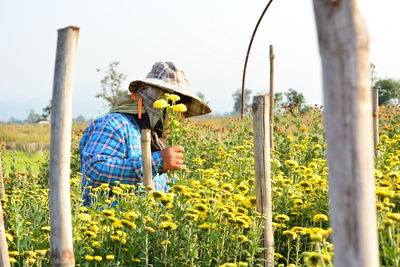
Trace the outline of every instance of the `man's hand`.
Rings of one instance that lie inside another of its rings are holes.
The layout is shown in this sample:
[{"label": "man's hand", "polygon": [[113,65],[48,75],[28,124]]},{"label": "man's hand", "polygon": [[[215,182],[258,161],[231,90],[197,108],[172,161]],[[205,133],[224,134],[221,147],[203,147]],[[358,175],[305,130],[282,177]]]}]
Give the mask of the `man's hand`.
[{"label": "man's hand", "polygon": [[186,168],[186,165],[183,164],[183,155],[184,149],[181,145],[177,145],[175,146],[169,147],[161,151],[160,150],[163,161],[163,171],[166,171],[179,169]]}]

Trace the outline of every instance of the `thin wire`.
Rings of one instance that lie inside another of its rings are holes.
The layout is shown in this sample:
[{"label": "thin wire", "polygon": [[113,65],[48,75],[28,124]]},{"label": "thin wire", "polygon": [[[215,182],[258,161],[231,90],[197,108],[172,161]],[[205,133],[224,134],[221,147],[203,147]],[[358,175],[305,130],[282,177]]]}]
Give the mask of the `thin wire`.
[{"label": "thin wire", "polygon": [[245,89],[245,80],[247,65],[250,52],[253,41],[259,25],[263,18],[266,12],[273,1],[274,0],[270,0],[263,11],[258,21],[251,37],[251,39],[248,48],[244,65],[242,80],[242,92],[241,111],[241,117],[243,120],[244,116],[244,109]]}]

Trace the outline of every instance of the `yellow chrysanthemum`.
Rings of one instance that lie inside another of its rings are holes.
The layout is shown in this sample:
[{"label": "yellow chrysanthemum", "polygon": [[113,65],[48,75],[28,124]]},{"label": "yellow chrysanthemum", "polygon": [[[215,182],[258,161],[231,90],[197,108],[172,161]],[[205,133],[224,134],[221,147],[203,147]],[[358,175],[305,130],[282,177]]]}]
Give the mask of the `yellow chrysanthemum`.
[{"label": "yellow chrysanthemum", "polygon": [[164,99],[160,99],[156,100],[153,104],[153,107],[158,109],[162,109],[167,107],[169,106],[167,101]]},{"label": "yellow chrysanthemum", "polygon": [[172,101],[175,102],[179,101],[181,99],[179,95],[166,93],[164,94],[167,98],[167,99]]},{"label": "yellow chrysanthemum", "polygon": [[172,110],[176,112],[185,112],[187,111],[187,107],[183,104],[179,104],[171,106]]}]

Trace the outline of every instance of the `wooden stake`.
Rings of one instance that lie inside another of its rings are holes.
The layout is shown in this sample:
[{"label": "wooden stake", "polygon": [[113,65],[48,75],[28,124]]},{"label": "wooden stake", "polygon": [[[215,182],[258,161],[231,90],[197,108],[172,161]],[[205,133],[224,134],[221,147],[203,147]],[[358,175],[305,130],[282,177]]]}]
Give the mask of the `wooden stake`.
[{"label": "wooden stake", "polygon": [[263,258],[265,259],[264,266],[272,267],[274,264],[274,242],[272,224],[272,196],[270,170],[270,146],[269,142],[270,138],[269,129],[269,95],[262,95],[253,97],[253,107],[252,105],[253,115],[254,143],[254,148],[256,184],[256,188],[257,210],[262,214],[267,216],[264,224],[263,237],[263,245],[266,249],[263,253]]},{"label": "wooden stake", "polygon": [[144,130],[141,130],[142,153],[143,174],[143,185],[145,186],[149,186],[153,187],[152,174],[151,153],[151,130],[147,129],[142,129]]},{"label": "wooden stake", "polygon": [[270,69],[270,90],[269,95],[270,109],[269,113],[270,133],[270,145],[271,149],[274,149],[273,130],[274,120],[274,110],[275,106],[274,97],[274,62],[275,56],[274,52],[273,45],[269,45]]},{"label": "wooden stake", "polygon": [[322,65],[324,94],[326,135],[328,147],[329,187],[331,224],[334,230],[332,238],[335,246],[334,263],[335,267],[352,266],[374,267],[379,265],[377,227],[373,169],[374,165],[373,152],[372,119],[372,108],[369,78],[369,66],[368,53],[369,39],[359,9],[358,0],[314,0],[314,7]]},{"label": "wooden stake", "polygon": [[378,106],[379,100],[379,96],[378,89],[372,89],[372,93],[373,113],[373,127],[374,145],[375,159],[378,155],[378,152],[377,147],[379,143],[379,104]]},{"label": "wooden stake", "polygon": [[58,30],[58,37],[54,79],[52,104],[50,158],[50,212],[51,234],[50,244],[51,250],[51,266],[74,266],[74,258],[72,236],[71,214],[70,191],[70,165],[71,129],[72,119],[71,115],[72,105],[73,73],[79,28],[75,27],[69,27]]},{"label": "wooden stake", "polygon": [[[2,204],[0,201],[0,267],[9,267],[10,265],[8,251],[8,247],[6,238],[5,233],[6,235],[6,231],[4,223],[3,212],[2,208]],[[1,155],[0,157],[0,175],[2,190],[1,195],[2,193],[1,199],[5,199],[4,185],[2,171]]]}]

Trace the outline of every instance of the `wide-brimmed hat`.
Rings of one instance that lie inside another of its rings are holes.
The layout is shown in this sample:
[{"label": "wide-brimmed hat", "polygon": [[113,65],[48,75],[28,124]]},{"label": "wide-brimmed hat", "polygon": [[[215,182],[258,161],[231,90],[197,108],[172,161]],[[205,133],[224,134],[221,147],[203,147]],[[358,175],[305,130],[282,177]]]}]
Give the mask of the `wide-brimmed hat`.
[{"label": "wide-brimmed hat", "polygon": [[146,85],[157,87],[162,89],[170,93],[175,93],[182,96],[189,100],[186,114],[185,112],[186,117],[190,117],[208,114],[211,110],[207,103],[206,103],[192,90],[190,85],[184,74],[183,70],[176,67],[174,63],[170,62],[156,62],[153,66],[150,72],[145,79],[132,81],[129,86],[129,90],[132,92],[138,91]]}]

